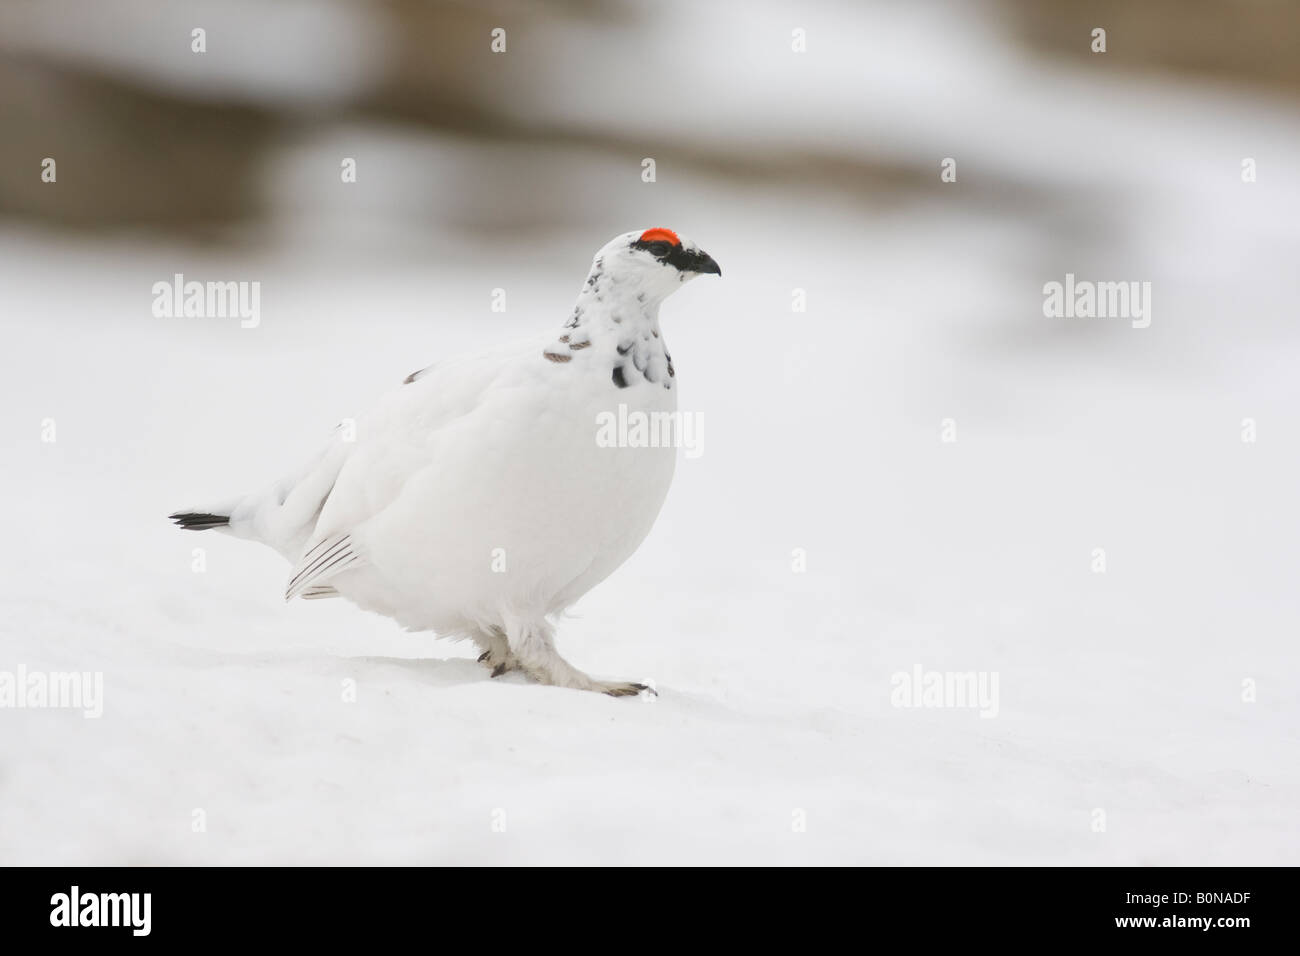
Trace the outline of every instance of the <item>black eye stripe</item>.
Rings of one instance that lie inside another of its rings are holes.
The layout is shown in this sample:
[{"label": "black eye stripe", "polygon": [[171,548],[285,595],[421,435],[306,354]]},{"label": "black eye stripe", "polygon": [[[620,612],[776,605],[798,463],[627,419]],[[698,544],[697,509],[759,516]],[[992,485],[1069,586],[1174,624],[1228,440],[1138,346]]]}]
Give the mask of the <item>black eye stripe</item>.
[{"label": "black eye stripe", "polygon": [[647,251],[665,265],[673,266],[680,272],[705,272],[721,274],[717,264],[706,254],[698,250],[689,250],[684,245],[669,243],[663,240],[650,241],[638,240],[630,244],[630,248]]},{"label": "black eye stripe", "polygon": [[644,241],[640,240],[632,243],[632,248],[640,249],[648,252],[657,258],[664,259],[668,258],[671,254],[674,248],[672,244],[663,240]]},{"label": "black eye stripe", "polygon": [[656,240],[650,241],[638,240],[632,243],[632,248],[640,249],[649,252],[656,257],[662,259],[668,258],[672,253],[675,247],[669,242],[662,240]]}]

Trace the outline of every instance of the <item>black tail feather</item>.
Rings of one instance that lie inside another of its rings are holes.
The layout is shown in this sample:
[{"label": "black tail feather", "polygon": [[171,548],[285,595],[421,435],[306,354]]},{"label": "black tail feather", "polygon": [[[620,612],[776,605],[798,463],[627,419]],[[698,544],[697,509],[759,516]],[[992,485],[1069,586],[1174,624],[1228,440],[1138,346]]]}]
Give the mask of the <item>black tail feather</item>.
[{"label": "black tail feather", "polygon": [[229,522],[229,516],[204,513],[185,512],[172,514],[168,517],[181,529],[200,531],[227,526]]}]

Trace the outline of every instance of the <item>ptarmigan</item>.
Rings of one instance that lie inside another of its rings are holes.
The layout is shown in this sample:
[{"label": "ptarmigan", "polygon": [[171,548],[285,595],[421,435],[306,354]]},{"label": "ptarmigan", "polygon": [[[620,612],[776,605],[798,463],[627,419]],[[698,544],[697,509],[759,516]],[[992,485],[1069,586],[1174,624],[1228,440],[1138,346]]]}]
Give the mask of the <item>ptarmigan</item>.
[{"label": "ptarmigan", "polygon": [[626,404],[628,413],[672,413],[676,410],[675,371],[659,326],[659,304],[689,278],[722,271],[711,257],[667,228],[619,235],[598,252],[572,314],[561,331],[433,365],[411,374],[346,436],[340,434],[311,465],[261,493],[170,516],[182,529],[218,529],[270,545],[293,564],[285,599],[344,597],[364,608],[392,617],[406,628],[474,639],[494,676],[516,667],[544,683],[626,696],[646,689],[639,683],[597,681],[568,663],[555,649],[553,619],[625,561],[646,537],[663,504],[675,469],[674,447],[604,447],[597,439],[598,417]]}]

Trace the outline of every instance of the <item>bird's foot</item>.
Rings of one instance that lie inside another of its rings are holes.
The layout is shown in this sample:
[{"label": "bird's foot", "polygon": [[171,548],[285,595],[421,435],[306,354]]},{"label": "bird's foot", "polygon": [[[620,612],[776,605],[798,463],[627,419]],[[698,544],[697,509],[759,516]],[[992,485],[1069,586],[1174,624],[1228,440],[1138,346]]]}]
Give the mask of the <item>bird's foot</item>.
[{"label": "bird's foot", "polygon": [[559,666],[538,666],[530,667],[519,664],[512,659],[512,665],[523,671],[539,683],[548,685],[601,693],[614,697],[629,697],[642,695],[657,696],[657,692],[653,687],[643,683],[628,681],[604,681],[591,677],[562,661],[558,661]]},{"label": "bird's foot", "polygon": [[508,649],[502,650],[495,647],[485,651],[479,656],[478,661],[486,665],[491,672],[490,676],[494,678],[510,671],[520,669],[520,665]]},{"label": "bird's foot", "polygon": [[614,697],[657,696],[657,691],[652,687],[644,683],[627,681],[605,681],[593,678],[575,669],[559,674],[551,671],[523,669],[541,683],[600,693]]},{"label": "bird's foot", "polygon": [[[553,628],[544,620],[525,621],[517,619],[507,621],[505,632],[513,664],[541,684],[601,693],[616,697],[626,697],[644,694],[657,696],[655,688],[639,682],[619,681],[604,681],[595,679],[568,663],[557,651],[553,642]],[[490,645],[485,659],[492,660],[496,653],[496,645]]]}]

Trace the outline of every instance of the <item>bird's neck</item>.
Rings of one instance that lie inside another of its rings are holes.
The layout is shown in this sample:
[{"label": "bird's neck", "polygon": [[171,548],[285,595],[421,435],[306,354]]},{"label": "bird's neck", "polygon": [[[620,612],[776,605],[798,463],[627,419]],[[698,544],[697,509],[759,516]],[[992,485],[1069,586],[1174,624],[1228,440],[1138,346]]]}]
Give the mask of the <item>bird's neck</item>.
[{"label": "bird's neck", "polygon": [[614,386],[624,388],[647,382],[669,389],[674,387],[675,373],[659,327],[659,299],[629,283],[603,272],[598,260],[579,295],[572,315],[555,341],[544,350],[543,356],[551,362],[587,365],[602,374],[608,374]]}]

